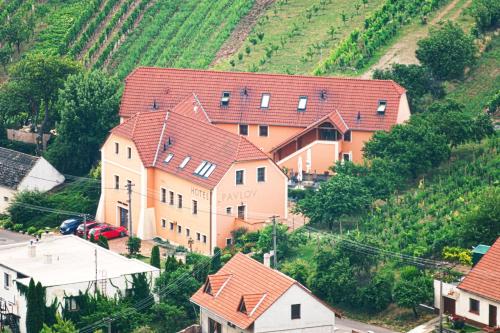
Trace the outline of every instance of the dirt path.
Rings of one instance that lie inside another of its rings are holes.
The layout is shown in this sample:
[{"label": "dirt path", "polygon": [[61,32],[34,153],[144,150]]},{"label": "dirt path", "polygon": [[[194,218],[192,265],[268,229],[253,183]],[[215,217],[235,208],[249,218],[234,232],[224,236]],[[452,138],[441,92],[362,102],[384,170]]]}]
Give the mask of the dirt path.
[{"label": "dirt path", "polygon": [[[383,69],[388,68],[392,63],[407,64],[418,64],[415,54],[417,47],[417,42],[428,35],[429,29],[437,24],[448,14],[457,7],[460,0],[453,0],[445,7],[426,25],[421,25],[412,32],[406,34],[387,50],[386,54],[381,57],[378,62],[374,65],[366,72],[360,76],[361,78],[368,79],[372,77],[372,73],[377,69]],[[472,0],[467,0],[450,18],[451,20],[455,20],[459,17],[463,10],[472,4]]]},{"label": "dirt path", "polygon": [[231,56],[236,52],[246,39],[249,34],[260,17],[266,10],[275,0],[256,0],[254,5],[248,14],[243,18],[240,21],[229,37],[219,50],[214,59],[210,65],[212,67],[222,60]]}]

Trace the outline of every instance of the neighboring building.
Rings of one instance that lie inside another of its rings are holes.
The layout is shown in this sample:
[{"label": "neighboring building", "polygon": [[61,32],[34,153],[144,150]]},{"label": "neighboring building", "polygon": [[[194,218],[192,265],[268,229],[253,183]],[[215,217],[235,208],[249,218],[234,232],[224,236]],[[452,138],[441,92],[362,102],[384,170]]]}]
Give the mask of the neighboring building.
[{"label": "neighboring building", "polygon": [[119,115],[122,121],[131,117],[138,112],[170,109],[192,97],[203,111],[206,121],[236,134],[242,135],[271,157],[282,168],[288,169],[290,175],[297,174],[298,168],[308,174],[324,174],[337,160],[363,161],[362,148],[376,130],[389,130],[393,125],[405,122],[411,116],[405,90],[393,81],[290,75],[153,68],[142,67],[137,69],[127,77]]},{"label": "neighboring building", "polygon": [[[500,329],[500,237],[496,241],[460,283],[456,284],[447,283],[443,283],[443,309],[445,314],[456,315],[465,318],[467,321],[489,330],[487,327]],[[435,307],[440,308],[440,281],[434,281]]]},{"label": "neighboring building", "polygon": [[56,186],[61,184],[65,181],[65,177],[60,173],[48,162],[42,157],[33,156],[5,148],[0,147],[0,214],[5,212],[14,196],[19,192],[24,191],[32,191],[37,190],[43,192],[48,191]]},{"label": "neighboring building", "polygon": [[46,297],[47,305],[51,304],[56,298],[60,304],[59,309],[66,306],[73,310],[78,311],[78,294],[98,290],[111,298],[120,292],[123,296],[131,286],[131,274],[146,273],[150,282],[160,275],[159,269],[144,263],[136,259],[130,259],[72,235],[68,236],[49,237],[40,241],[0,246],[0,309],[4,319],[15,320],[22,333],[26,332],[25,324],[27,307],[25,296],[21,294],[16,284],[27,286],[32,278],[36,283],[40,282],[46,289]]},{"label": "neighboring building", "polygon": [[126,186],[129,182],[133,185],[131,194],[132,218],[132,233],[146,240],[158,236],[201,253],[212,254],[215,246],[224,247],[232,242],[231,230],[241,227],[253,230],[261,228],[272,215],[287,219],[287,177],[273,161],[245,138],[229,132],[208,123],[202,109],[193,108],[193,104],[183,103],[171,112],[158,110],[137,113],[113,129],[102,147],[102,192],[96,219],[115,225],[128,226],[129,202]]},{"label": "neighboring building", "polygon": [[236,333],[283,332],[334,333],[335,311],[316,297],[306,288],[295,280],[252,259],[243,254],[238,253],[215,274],[209,275],[205,284],[192,296],[191,301],[200,307],[200,324],[202,333]]}]

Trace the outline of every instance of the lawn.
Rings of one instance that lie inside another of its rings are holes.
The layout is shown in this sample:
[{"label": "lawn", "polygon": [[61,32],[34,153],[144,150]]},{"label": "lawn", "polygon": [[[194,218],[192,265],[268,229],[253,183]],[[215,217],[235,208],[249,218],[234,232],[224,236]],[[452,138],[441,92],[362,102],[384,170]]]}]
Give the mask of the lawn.
[{"label": "lawn", "polygon": [[[250,35],[231,58],[223,60],[215,66],[216,69],[229,70],[289,73],[302,74],[310,74],[317,64],[329,54],[331,48],[350,33],[354,28],[361,27],[366,16],[377,8],[384,1],[380,0],[369,0],[366,6],[362,6],[362,1],[342,0],[333,1],[323,0],[312,1],[308,0],[281,0],[274,3],[259,20]],[[331,27],[335,28],[336,32],[332,38],[329,33]],[[251,42],[252,38],[257,42],[254,46]],[[346,21],[342,22],[343,13]],[[263,39],[259,38],[263,33]],[[274,46],[274,51],[270,51]]]}]

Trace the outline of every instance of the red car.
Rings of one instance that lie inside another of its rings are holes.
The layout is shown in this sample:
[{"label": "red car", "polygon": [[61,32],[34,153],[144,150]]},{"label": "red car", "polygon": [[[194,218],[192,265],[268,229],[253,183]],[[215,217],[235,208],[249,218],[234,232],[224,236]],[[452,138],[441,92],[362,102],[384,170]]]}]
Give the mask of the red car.
[{"label": "red car", "polygon": [[90,230],[88,238],[92,237],[97,241],[100,235],[101,235],[108,239],[112,239],[126,236],[128,233],[126,228],[121,226],[114,226],[106,224],[102,224],[98,226],[97,226]]},{"label": "red car", "polygon": [[[88,236],[88,234],[90,231],[92,229],[100,225],[102,225],[101,224],[95,221],[88,221],[84,224],[86,224],[86,233],[88,233],[84,236]],[[80,237],[83,237],[84,235],[84,231],[85,227],[83,223],[77,227],[75,234]]]}]

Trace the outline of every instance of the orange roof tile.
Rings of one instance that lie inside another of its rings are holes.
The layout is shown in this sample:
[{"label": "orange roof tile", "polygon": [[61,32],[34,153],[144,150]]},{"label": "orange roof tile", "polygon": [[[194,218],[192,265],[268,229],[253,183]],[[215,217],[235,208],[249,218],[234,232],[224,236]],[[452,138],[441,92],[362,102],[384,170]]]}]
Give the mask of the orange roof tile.
[{"label": "orange roof tile", "polygon": [[[191,298],[191,301],[200,306],[209,310],[243,329],[247,328],[292,286],[297,285],[310,293],[310,291],[291,278],[252,259],[241,253],[237,253],[234,257],[219,270],[215,276],[219,275],[224,276],[231,275],[223,289],[215,296],[205,293],[203,285]],[[243,300],[247,314],[238,311],[240,305]]]},{"label": "orange roof tile", "polygon": [[[238,123],[280,125],[299,127],[305,127],[335,110],[339,112],[349,128],[359,130],[387,130],[396,123],[400,97],[406,90],[392,81],[291,75],[212,71],[200,70],[141,67],[128,75],[119,113],[124,117],[130,117],[137,112],[148,111],[156,104],[165,109],[170,109],[194,93],[204,107],[210,120],[215,123]],[[308,96],[306,111],[302,112],[297,111],[299,96]],[[384,116],[377,114],[378,100],[387,100],[387,106]],[[228,107],[221,107],[220,102],[223,91],[231,92]],[[260,108],[262,93],[270,93],[269,107],[265,109]],[[356,119],[359,112],[361,120]]]},{"label": "orange roof tile", "polygon": [[458,286],[458,288],[478,295],[495,301],[500,301],[500,236],[496,241],[481,259],[464,278]]},{"label": "orange roof tile", "polygon": [[[233,163],[239,161],[269,159],[267,155],[244,138],[238,135],[219,128],[211,124],[174,112],[158,111],[140,112],[112,129],[112,133],[132,140],[136,145],[141,159],[145,167],[154,167],[188,180],[209,189],[214,188]],[[207,178],[196,175],[195,170],[204,160],[216,165],[212,174]],[[181,163],[187,157],[191,158],[184,168],[179,167]],[[166,164],[165,159],[169,154],[173,154],[172,159]]]}]

